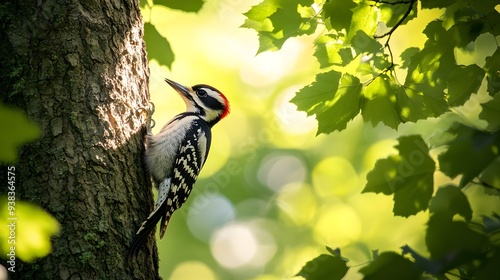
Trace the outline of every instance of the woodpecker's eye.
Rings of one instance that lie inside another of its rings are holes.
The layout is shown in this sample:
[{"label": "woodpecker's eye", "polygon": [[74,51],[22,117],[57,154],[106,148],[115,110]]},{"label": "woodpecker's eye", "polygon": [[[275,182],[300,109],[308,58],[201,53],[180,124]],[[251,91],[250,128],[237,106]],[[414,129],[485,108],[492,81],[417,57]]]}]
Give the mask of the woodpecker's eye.
[{"label": "woodpecker's eye", "polygon": [[196,94],[200,97],[204,97],[208,94],[207,93],[204,89],[198,89],[196,92]]}]

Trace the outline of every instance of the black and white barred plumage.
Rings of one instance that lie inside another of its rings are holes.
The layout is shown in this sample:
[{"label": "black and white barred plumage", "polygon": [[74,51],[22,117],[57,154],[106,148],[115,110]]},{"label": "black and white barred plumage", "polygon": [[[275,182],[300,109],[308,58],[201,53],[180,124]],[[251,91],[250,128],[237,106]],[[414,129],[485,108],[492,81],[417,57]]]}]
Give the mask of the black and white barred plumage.
[{"label": "black and white barred plumage", "polygon": [[160,238],[163,238],[170,219],[175,210],[179,209],[187,199],[206,160],[210,149],[211,139],[211,127],[217,123],[229,113],[229,103],[225,96],[218,90],[210,86],[201,84],[189,88],[167,79],[167,83],[179,93],[185,102],[187,107],[186,112],[177,115],[164,126],[158,134],[154,135],[148,132],[145,156],[146,166],[158,191],[158,199],[152,212],[142,224],[131,243],[129,251],[129,259],[134,260],[143,244],[145,243],[161,218],[160,231]]}]

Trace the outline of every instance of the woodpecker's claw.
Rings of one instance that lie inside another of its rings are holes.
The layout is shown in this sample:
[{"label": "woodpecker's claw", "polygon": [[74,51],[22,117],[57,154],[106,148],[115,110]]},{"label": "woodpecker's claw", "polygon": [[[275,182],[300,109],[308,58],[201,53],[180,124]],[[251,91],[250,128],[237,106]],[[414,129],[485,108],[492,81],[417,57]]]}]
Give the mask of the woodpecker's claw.
[{"label": "woodpecker's claw", "polygon": [[136,113],[143,114],[141,113],[146,112],[147,116],[146,122],[147,128],[147,133],[150,134],[152,129],[155,125],[156,123],[152,117],[152,116],[155,111],[155,106],[153,102],[149,102],[148,107],[149,108],[141,107],[136,110]]},{"label": "woodpecker's claw", "polygon": [[156,122],[152,118],[152,116],[155,111],[155,106],[153,102],[149,102],[148,115],[147,122],[148,128],[148,132],[151,132],[151,129],[155,126]]}]

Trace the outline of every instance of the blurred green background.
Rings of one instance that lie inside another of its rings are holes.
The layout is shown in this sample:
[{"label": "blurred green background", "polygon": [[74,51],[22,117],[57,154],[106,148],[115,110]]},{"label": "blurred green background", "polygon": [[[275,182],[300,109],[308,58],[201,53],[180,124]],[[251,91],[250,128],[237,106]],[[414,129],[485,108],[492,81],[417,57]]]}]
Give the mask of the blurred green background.
[{"label": "blurred green background", "polygon": [[[170,68],[153,59],[150,63],[150,81],[151,99],[156,105],[154,134],[175,115],[184,110],[184,102],[163,80],[168,78],[185,85],[204,83],[217,87],[231,102],[231,114],[213,128],[213,137],[210,155],[186,204],[174,214],[164,239],[158,242],[160,257],[160,274],[164,279],[179,280],[252,279],[259,280],[292,279],[308,261],[326,252],[325,246],[339,248],[351,267],[345,279],[361,279],[358,269],[372,260],[372,250],[400,252],[400,246],[407,245],[427,257],[424,235],[429,212],[425,211],[409,218],[395,217],[392,212],[393,197],[361,192],[366,183],[366,175],[374,166],[377,160],[396,153],[397,136],[420,133],[431,145],[445,142],[445,132],[455,120],[479,128],[488,125],[478,118],[482,104],[489,98],[484,85],[466,103],[437,118],[399,125],[397,131],[382,125],[374,127],[364,123],[359,114],[342,132],[316,136],[317,126],[316,120],[297,110],[289,101],[299,89],[313,82],[321,67],[314,56],[314,41],[326,32],[320,26],[314,35],[288,39],[279,51],[258,53],[259,42],[256,31],[239,27],[245,22],[244,13],[261,0],[207,0],[198,13],[188,13],[158,5],[152,6],[144,5],[142,10],[147,29],[154,26],[169,42],[175,58]],[[426,39],[422,31],[428,22],[442,15],[443,10],[419,10],[418,17],[396,30],[390,45],[397,65],[400,61],[398,54],[410,47],[422,47]],[[27,262],[50,252],[47,238],[58,231],[58,223],[37,207],[19,202],[19,213],[39,217],[47,225],[39,230],[45,234],[18,252]],[[477,38],[475,51],[455,49],[458,64],[484,64],[485,58],[497,48],[494,37],[483,34]],[[470,202],[476,218],[498,209],[499,196],[485,196],[481,188],[467,188],[463,190]],[[437,170],[434,174],[434,186],[440,186],[451,182],[458,184],[460,177],[453,180]],[[433,149],[431,155],[437,163],[438,149]],[[6,213],[0,213],[0,220],[7,220]],[[20,236],[26,241],[34,236]],[[0,237],[9,233],[3,228]],[[0,204],[5,204],[5,198],[0,198]],[[405,73],[396,72],[403,79]]]},{"label": "blurred green background", "polygon": [[[413,124],[400,125],[398,132],[381,125],[374,128],[364,124],[359,116],[342,132],[316,136],[317,125],[315,119],[297,110],[289,101],[299,89],[313,81],[320,67],[313,55],[313,41],[322,34],[320,27],[315,35],[289,39],[280,51],[257,54],[258,40],[256,31],[240,28],[245,18],[242,14],[261,1],[225,0],[207,1],[198,13],[187,13],[158,6],[143,9],[144,20],[151,22],[170,43],[175,56],[171,70],[153,60],[150,64],[150,85],[152,100],[156,106],[154,118],[157,124],[153,131],[158,132],[169,119],[184,109],[184,103],[163,80],[167,77],[187,86],[202,83],[210,84],[223,92],[231,102],[232,113],[213,128],[213,140],[210,155],[191,196],[187,202],[173,217],[164,239],[158,242],[161,257],[160,273],[164,279],[252,279],[267,280],[292,278],[306,262],[326,251],[325,246],[340,247],[344,256],[350,259],[350,265],[365,264],[371,260],[372,249],[399,251],[400,247],[407,244],[421,253],[426,253],[423,237],[428,213],[421,213],[408,219],[392,216],[392,197],[360,193],[366,182],[365,176],[373,167],[376,160],[395,152],[396,136],[418,132],[428,135],[447,127],[453,118],[476,116],[480,108],[458,108],[454,115],[440,120],[432,119]],[[397,30],[392,50],[397,53],[411,46],[421,47],[425,41],[422,22],[427,22],[439,13],[424,11],[417,19]],[[451,180],[437,171],[434,185],[441,185]],[[362,276],[353,268],[345,279],[358,279]],[[478,59],[464,54],[461,58],[465,60]]]}]

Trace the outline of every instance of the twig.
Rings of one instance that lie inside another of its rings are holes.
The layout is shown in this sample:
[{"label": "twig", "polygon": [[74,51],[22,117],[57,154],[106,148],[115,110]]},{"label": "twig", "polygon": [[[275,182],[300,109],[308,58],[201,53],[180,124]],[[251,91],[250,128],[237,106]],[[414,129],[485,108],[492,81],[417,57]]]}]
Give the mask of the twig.
[{"label": "twig", "polygon": [[410,4],[407,10],[403,16],[389,31],[382,35],[374,35],[375,40],[376,39],[379,39],[384,37],[389,36],[388,41],[387,39],[386,45],[387,45],[393,32],[398,28],[409,15],[412,9],[414,2],[415,4],[417,0],[412,0],[407,2],[406,3],[406,4]]},{"label": "twig", "polygon": [[382,38],[387,37],[387,39],[384,45],[384,48],[387,48],[390,58],[390,63],[392,63],[381,72],[367,83],[367,86],[376,79],[389,71],[393,70],[395,65],[394,60],[393,54],[389,43],[392,35],[395,31],[404,21],[410,14],[413,7],[413,4],[417,2],[417,0],[413,0],[390,2],[383,0],[373,0],[374,2],[379,3],[395,5],[398,4],[409,4],[407,9],[405,13],[402,17],[389,31],[382,35],[373,35],[374,39],[378,39]]}]

